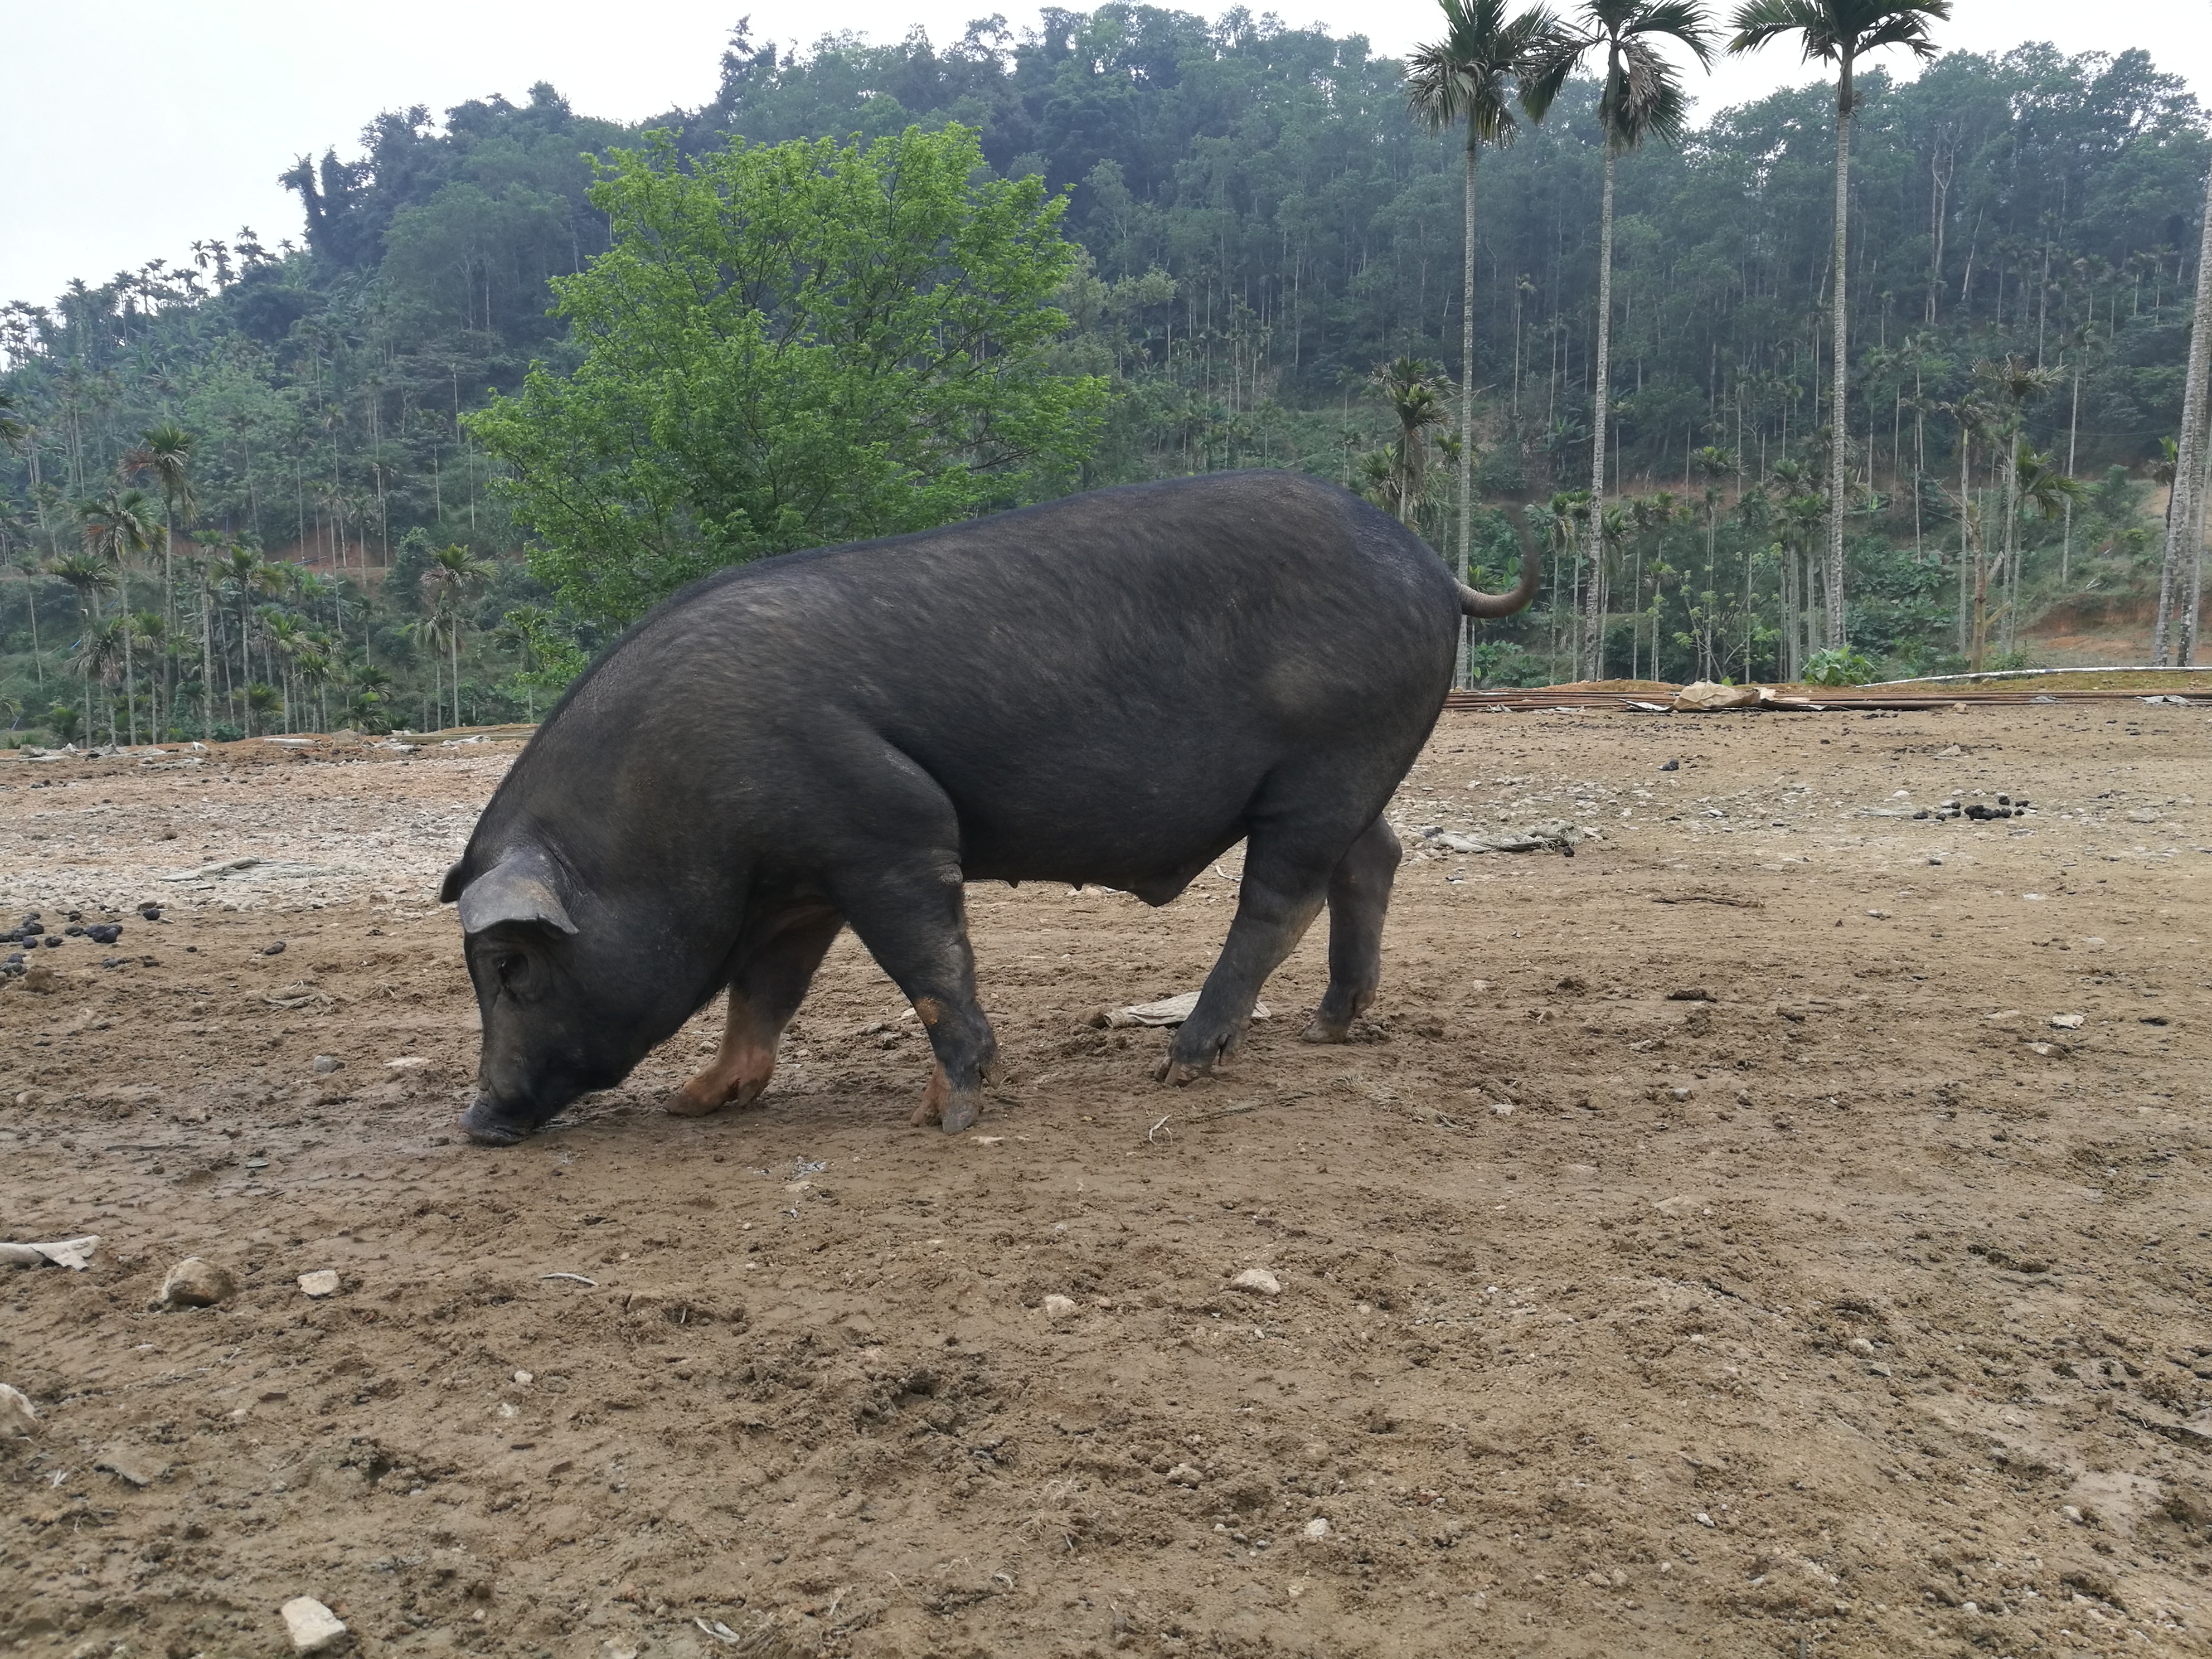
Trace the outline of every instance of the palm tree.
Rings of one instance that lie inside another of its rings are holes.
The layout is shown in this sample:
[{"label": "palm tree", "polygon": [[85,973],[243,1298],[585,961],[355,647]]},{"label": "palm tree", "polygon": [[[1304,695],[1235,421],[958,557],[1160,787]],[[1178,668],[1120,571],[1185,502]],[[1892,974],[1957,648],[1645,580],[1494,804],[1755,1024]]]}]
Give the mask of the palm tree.
[{"label": "palm tree", "polygon": [[[1508,21],[1505,0],[1440,0],[1448,28],[1443,40],[1417,48],[1409,61],[1406,91],[1414,116],[1434,132],[1462,123],[1466,133],[1463,190],[1463,245],[1457,571],[1462,582],[1469,579],[1474,382],[1474,312],[1477,162],[1482,146],[1509,146],[1517,131],[1508,94],[1553,51],[1559,27],[1553,15],[1541,6],[1530,6]],[[1471,623],[1462,623],[1462,653],[1471,635]]]},{"label": "palm tree", "polygon": [[[1658,51],[1657,41],[1672,39],[1689,51],[1703,66],[1711,60],[1711,32],[1701,0],[1583,0],[1580,30],[1561,32],[1547,61],[1523,83],[1523,102],[1533,118],[1540,119],[1571,70],[1591,53],[1602,57],[1605,75],[1597,112],[1604,139],[1597,340],[1594,362],[1592,510],[1587,529],[1593,606],[1602,602],[1603,584],[1596,571],[1602,556],[1603,499],[1609,405],[1612,283],[1616,161],[1651,138],[1677,143],[1686,131],[1689,105],[1678,70]],[[1592,608],[1587,625],[1588,678],[1603,677],[1602,613]]]},{"label": "palm tree", "polygon": [[458,650],[464,620],[459,611],[463,599],[489,580],[495,567],[489,561],[477,558],[459,544],[451,544],[434,553],[430,574],[438,582],[437,608],[446,611],[445,641],[449,653],[455,726],[461,724]]},{"label": "palm tree", "polygon": [[264,562],[258,551],[234,544],[227,549],[226,556],[216,562],[213,569],[218,585],[228,582],[237,594],[239,611],[240,684],[252,679],[247,646],[250,624],[251,595],[262,578]]},{"label": "palm tree", "polygon": [[[157,659],[166,664],[167,658],[167,627],[161,613],[149,608],[125,615],[126,641],[133,641],[154,647]],[[155,678],[149,689],[149,735],[151,741],[159,742],[164,725],[161,695],[165,677]]]},{"label": "palm tree", "polygon": [[12,396],[0,392],[0,447],[13,453],[20,453],[27,448],[31,441],[32,430],[27,422],[15,410]]},{"label": "palm tree", "polygon": [[269,606],[259,611],[265,644],[277,663],[283,696],[283,716],[286,732],[294,731],[293,689],[295,661],[308,644],[306,631],[297,619],[282,613]]},{"label": "palm tree", "polygon": [[1409,527],[1413,526],[1429,495],[1427,431],[1448,423],[1448,408],[1438,394],[1434,365],[1403,356],[1373,370],[1368,377],[1399,424],[1399,437],[1382,453],[1362,461],[1380,504]]},{"label": "palm tree", "polygon": [[[448,606],[446,593],[441,590],[431,609],[416,622],[408,625],[406,631],[414,642],[430,654],[434,669],[433,709],[428,729],[440,729],[443,718],[442,654],[459,635],[459,615]],[[459,710],[458,685],[456,682],[455,707]]]},{"label": "palm tree", "polygon": [[1996,461],[2002,496],[2002,536],[1998,575],[2004,592],[2005,644],[2009,650],[2016,636],[2017,597],[2020,578],[2019,518],[2021,472],[2019,460],[2027,406],[2049,391],[2056,380],[2051,371],[2034,368],[2018,356],[2008,356],[1999,363],[1984,361],[1976,365],[1975,380],[2005,413],[1993,434],[2002,441],[2012,465]]},{"label": "palm tree", "polygon": [[[60,557],[47,567],[47,574],[66,583],[77,593],[83,625],[83,636],[88,636],[98,618],[98,597],[115,586],[115,575],[106,562],[88,552],[77,552]],[[88,661],[79,651],[76,654],[80,669],[84,671],[84,718],[89,726],[92,706]]]},{"label": "palm tree", "polygon": [[1922,58],[1933,57],[1936,48],[1928,33],[1929,21],[1949,20],[1952,0],[1746,0],[1730,20],[1736,33],[1727,46],[1731,54],[1753,52],[1787,33],[1798,34],[1804,58],[1838,66],[1838,126],[1832,282],[1832,441],[1830,447],[1828,550],[1826,587],[1827,644],[1845,646],[1844,546],[1849,351],[1846,258],[1850,128],[1855,106],[1854,69],[1858,58],[1888,46],[1903,46]]},{"label": "palm tree", "polygon": [[[128,570],[130,560],[151,550],[155,529],[150,501],[142,490],[115,489],[99,499],[81,503],[79,514],[86,551],[112,564],[118,577],[123,610],[129,610]],[[129,705],[130,742],[136,746],[135,671],[131,659],[130,630],[122,634],[126,702]]]},{"label": "palm tree", "polygon": [[173,537],[177,521],[181,516],[188,528],[196,511],[197,501],[191,474],[191,465],[197,441],[195,435],[173,422],[162,422],[143,433],[141,444],[126,453],[122,465],[128,477],[150,473],[164,502],[163,538],[164,620],[174,626]]},{"label": "palm tree", "polygon": [[[113,693],[116,668],[125,660],[129,630],[127,616],[118,615],[90,621],[72,651],[84,678],[89,699],[89,688],[95,677],[110,690],[108,721],[111,747],[116,744],[118,738]],[[89,703],[88,700],[88,726],[89,723]]]}]

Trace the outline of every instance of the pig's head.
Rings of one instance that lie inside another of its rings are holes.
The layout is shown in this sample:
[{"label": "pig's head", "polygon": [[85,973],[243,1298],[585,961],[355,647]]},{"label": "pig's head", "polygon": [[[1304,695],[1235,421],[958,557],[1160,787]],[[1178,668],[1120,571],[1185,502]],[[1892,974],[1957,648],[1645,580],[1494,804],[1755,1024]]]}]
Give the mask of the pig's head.
[{"label": "pig's head", "polygon": [[526,844],[507,848],[488,863],[477,862],[477,849],[447,872],[440,900],[458,902],[467,963],[481,1014],[482,1040],[477,1088],[459,1123],[476,1141],[509,1145],[533,1133],[580,1095],[618,1083],[672,1024],[652,988],[660,976],[641,970],[634,946],[602,907],[580,901],[556,860],[542,848]]}]

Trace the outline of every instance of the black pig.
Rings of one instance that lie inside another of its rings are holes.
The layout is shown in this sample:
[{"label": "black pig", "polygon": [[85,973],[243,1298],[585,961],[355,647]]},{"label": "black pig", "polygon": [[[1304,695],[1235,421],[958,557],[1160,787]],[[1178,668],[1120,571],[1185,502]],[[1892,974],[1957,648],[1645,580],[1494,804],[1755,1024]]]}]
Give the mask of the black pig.
[{"label": "black pig", "polygon": [[920,1014],[938,1062],[915,1119],[957,1132],[973,1123],[996,1058],[963,921],[963,881],[1033,879],[1117,887],[1162,906],[1238,840],[1247,842],[1239,903],[1223,951],[1158,1073],[1177,1084],[1209,1071],[1240,1036],[1261,986],[1328,902],[1330,981],[1305,1036],[1339,1042],[1377,988],[1382,927],[1401,848],[1381,813],[1438,717],[1462,616],[1504,616],[1534,597],[1534,562],[1510,596],[1475,593],[1407,529],[1342,489],[1299,474],[1257,471],[1111,489],[915,535],[775,557],[707,578],[649,615],[577,682],[530,742],[489,804],[441,894],[458,904],[483,1028],[478,1088],[460,1123],[475,1139],[504,1145],[533,1131],[581,1093],[613,1085],[720,989],[730,993],[723,1049],[668,1105],[692,1115],[751,1102],[769,1083],[779,1038],[837,933],[848,923]]}]

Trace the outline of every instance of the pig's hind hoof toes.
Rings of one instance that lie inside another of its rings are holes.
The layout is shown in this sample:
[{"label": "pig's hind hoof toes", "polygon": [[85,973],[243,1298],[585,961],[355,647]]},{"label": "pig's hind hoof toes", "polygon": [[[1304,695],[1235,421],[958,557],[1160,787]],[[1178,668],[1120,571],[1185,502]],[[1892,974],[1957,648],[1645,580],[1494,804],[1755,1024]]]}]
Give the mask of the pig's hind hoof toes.
[{"label": "pig's hind hoof toes", "polygon": [[1301,1032],[1301,1041],[1315,1043],[1340,1044],[1349,1041],[1350,1022],[1337,1023],[1326,1020],[1316,1015]]},{"label": "pig's hind hoof toes", "polygon": [[1154,1071],[1155,1081],[1174,1086],[1180,1087],[1212,1074],[1213,1066],[1211,1062],[1179,1060],[1171,1055],[1162,1060]]}]

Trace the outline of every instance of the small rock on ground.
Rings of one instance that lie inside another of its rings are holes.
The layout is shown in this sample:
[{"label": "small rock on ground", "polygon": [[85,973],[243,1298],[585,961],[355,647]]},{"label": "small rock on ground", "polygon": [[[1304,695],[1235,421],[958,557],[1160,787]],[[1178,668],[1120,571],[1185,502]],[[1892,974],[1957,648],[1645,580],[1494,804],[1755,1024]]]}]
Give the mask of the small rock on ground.
[{"label": "small rock on ground", "polygon": [[228,1269],[198,1257],[188,1257],[174,1264],[165,1279],[158,1298],[161,1305],[168,1308],[203,1307],[216,1305],[235,1294],[235,1279]]},{"label": "small rock on ground", "polygon": [[1244,1270],[1231,1279],[1230,1288],[1250,1293],[1269,1296],[1280,1295],[1282,1287],[1273,1274],[1263,1268],[1255,1267]]},{"label": "small rock on ground", "polygon": [[347,1626],[324,1604],[312,1597],[300,1596],[285,1602],[279,1610],[295,1651],[302,1654],[322,1651],[347,1634]]},{"label": "small rock on ground", "polygon": [[1074,1318],[1079,1311],[1077,1304],[1070,1298],[1063,1295],[1053,1294],[1043,1297],[1042,1309],[1048,1320],[1057,1322]]},{"label": "small rock on ground", "polygon": [[297,1282],[301,1290],[311,1298],[323,1298],[335,1294],[340,1287],[340,1276],[335,1270],[316,1270],[299,1276]]},{"label": "small rock on ground", "polygon": [[1326,1539],[1331,1535],[1333,1529],[1329,1522],[1324,1517],[1315,1517],[1305,1523],[1303,1532],[1304,1537],[1310,1540],[1319,1541]]}]

